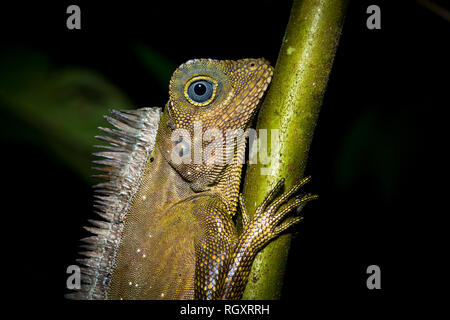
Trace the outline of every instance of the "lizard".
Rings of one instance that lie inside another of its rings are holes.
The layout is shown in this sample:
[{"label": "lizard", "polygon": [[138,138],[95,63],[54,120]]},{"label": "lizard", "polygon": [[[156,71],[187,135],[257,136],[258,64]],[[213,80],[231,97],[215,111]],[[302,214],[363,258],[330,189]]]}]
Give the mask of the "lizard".
[{"label": "lizard", "polygon": [[[218,136],[229,130],[243,131],[249,128],[273,75],[273,68],[264,58],[233,60],[194,59],[179,66],[172,75],[169,86],[169,99],[163,111],[157,107],[118,111],[111,110],[112,117],[104,116],[114,128],[98,127],[108,135],[95,137],[109,144],[98,145],[102,150],[93,154],[101,158],[94,161],[101,173],[95,176],[106,180],[95,186],[95,207],[102,220],[89,220],[92,225],[85,228],[94,235],[82,239],[86,251],[80,252],[85,257],[76,260],[84,266],[81,270],[82,287],[79,291],[69,294],[70,299],[241,299],[252,263],[257,253],[271,240],[301,220],[301,215],[287,215],[294,211],[299,212],[308,201],[317,197],[310,194],[296,195],[297,191],[308,181],[309,177],[302,179],[288,191],[280,194],[285,179],[280,180],[259,206],[251,218],[245,207],[245,201],[239,190],[247,139],[236,139],[236,148],[223,147]],[[240,207],[243,229],[238,232],[233,218]],[[208,129],[214,129],[216,136],[207,138]],[[200,149],[205,151],[203,156],[194,153]]]}]

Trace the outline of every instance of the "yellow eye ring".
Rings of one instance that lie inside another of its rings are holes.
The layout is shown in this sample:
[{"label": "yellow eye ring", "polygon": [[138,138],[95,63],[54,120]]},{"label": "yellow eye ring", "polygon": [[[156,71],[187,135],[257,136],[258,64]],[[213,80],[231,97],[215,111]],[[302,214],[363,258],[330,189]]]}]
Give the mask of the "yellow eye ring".
[{"label": "yellow eye ring", "polygon": [[216,80],[207,76],[196,76],[186,82],[184,89],[184,95],[187,100],[192,104],[200,107],[205,106],[209,104],[213,101],[216,96],[218,84]]}]

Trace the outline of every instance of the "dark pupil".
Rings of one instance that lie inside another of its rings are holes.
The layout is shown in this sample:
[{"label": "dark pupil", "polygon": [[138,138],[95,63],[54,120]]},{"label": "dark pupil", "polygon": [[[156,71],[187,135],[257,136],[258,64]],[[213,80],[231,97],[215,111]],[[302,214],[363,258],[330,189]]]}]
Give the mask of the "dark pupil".
[{"label": "dark pupil", "polygon": [[201,96],[201,95],[205,94],[206,90],[207,90],[205,85],[201,83],[199,83],[194,86],[194,91],[196,94]]},{"label": "dark pupil", "polygon": [[194,82],[190,85],[187,91],[189,98],[193,101],[199,103],[207,102],[213,96],[214,90],[214,83],[205,79],[204,81],[203,79]]}]

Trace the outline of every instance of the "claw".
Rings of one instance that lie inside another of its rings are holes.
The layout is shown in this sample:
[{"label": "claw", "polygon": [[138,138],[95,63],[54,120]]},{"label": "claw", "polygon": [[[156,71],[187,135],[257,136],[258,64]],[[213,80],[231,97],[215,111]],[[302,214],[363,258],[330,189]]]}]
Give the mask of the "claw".
[{"label": "claw", "polygon": [[285,218],[291,211],[296,210],[298,214],[306,203],[319,197],[317,195],[307,194],[295,195],[298,190],[310,180],[310,176],[304,178],[295,185],[288,191],[277,198],[274,198],[283,185],[285,180],[281,179],[265,198],[263,202],[258,207],[251,221],[247,212],[242,194],[238,195],[241,208],[243,221],[246,231],[244,231],[245,237],[250,237],[254,238],[254,245],[257,249],[271,239],[277,236],[291,226],[301,221],[303,217],[297,215]]},{"label": "claw", "polygon": [[267,210],[269,210],[276,211],[283,204],[294,194],[304,185],[312,178],[309,176],[303,179],[295,185],[287,192],[286,192],[279,197]]},{"label": "claw", "polygon": [[318,199],[318,195],[308,194],[299,198],[293,198],[296,200],[292,200],[290,204],[289,204],[278,213],[274,216],[274,220],[277,221],[281,221],[292,209],[296,208],[297,213],[300,213],[306,203],[312,200]]},{"label": "claw", "polygon": [[263,212],[266,207],[274,198],[277,193],[281,188],[284,184],[285,180],[284,178],[281,178],[264,199],[262,203],[258,206],[256,213],[256,215]]},{"label": "claw", "polygon": [[[318,198],[318,195],[308,194],[301,197],[302,198],[295,197],[295,199],[278,213],[274,217],[275,224],[283,219],[292,209],[296,208],[297,214],[301,211],[306,203],[310,201]],[[294,225],[303,220],[303,216],[295,216],[286,219],[281,225],[275,227],[273,231],[274,236],[276,236],[283,232],[293,225]]]},{"label": "claw", "polygon": [[281,221],[285,216],[295,208],[295,209],[302,205],[303,203],[302,199],[294,199],[285,207],[281,211],[274,215],[273,219],[275,223],[277,223]]},{"label": "claw", "polygon": [[303,217],[301,216],[295,216],[297,217],[292,217],[288,219],[283,223],[275,228],[273,232],[275,236],[279,235],[280,234],[292,226],[298,223],[303,220]]},{"label": "claw", "polygon": [[315,200],[319,198],[319,196],[315,194],[308,194],[304,195],[301,199],[304,203],[306,203],[310,201]]}]

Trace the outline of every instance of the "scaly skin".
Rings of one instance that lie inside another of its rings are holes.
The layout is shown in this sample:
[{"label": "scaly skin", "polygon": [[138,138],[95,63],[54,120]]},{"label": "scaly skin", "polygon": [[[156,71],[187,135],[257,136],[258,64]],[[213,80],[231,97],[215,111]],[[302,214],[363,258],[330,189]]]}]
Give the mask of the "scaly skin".
[{"label": "scaly skin", "polygon": [[[302,206],[315,196],[293,197],[294,193],[309,179],[304,179],[287,192],[276,198],[277,193],[283,184],[282,180],[258,208],[253,218],[249,218],[239,194],[243,156],[245,151],[245,139],[238,140],[237,148],[230,151],[217,140],[206,140],[207,129],[214,129],[224,137],[229,129],[247,130],[273,74],[272,68],[264,59],[247,59],[235,61],[220,61],[208,59],[190,60],[178,68],[172,77],[169,89],[169,101],[159,121],[156,143],[151,154],[136,149],[134,144],[124,146],[145,160],[140,164],[133,158],[121,162],[132,163],[118,174],[121,180],[109,187],[115,190],[104,192],[113,198],[115,193],[123,191],[122,184],[127,185],[125,201],[101,197],[105,219],[112,221],[111,225],[102,225],[102,231],[94,230],[98,237],[85,242],[96,243],[86,255],[93,258],[83,262],[91,268],[84,271],[88,276],[89,285],[78,298],[134,299],[239,299],[243,293],[253,259],[258,251],[272,239],[302,218],[296,216],[285,219],[286,215],[293,210]],[[239,235],[232,219],[236,212],[239,200],[244,224],[243,232]],[[150,109],[139,109],[139,120],[127,121],[137,127],[152,117]],[[198,158],[197,149],[206,150],[214,145],[215,151]],[[193,138],[192,143],[176,134],[181,128]],[[174,149],[179,157],[191,157],[190,163],[177,162],[173,155]],[[134,180],[123,180],[124,175],[139,171]],[[112,159],[118,158],[109,152],[98,155]],[[106,213],[118,208],[124,212],[111,214]],[[205,86],[197,91],[192,91],[194,85]],[[109,141],[115,148],[120,141]],[[204,139],[196,139],[199,130]],[[108,120],[118,128],[122,125]],[[229,155],[234,161],[225,161]],[[128,115],[117,113],[122,118]]]}]

